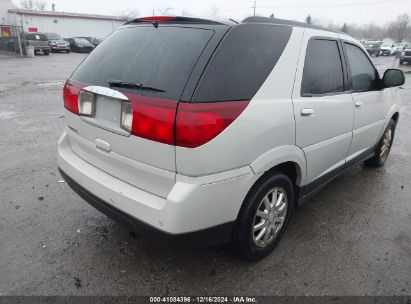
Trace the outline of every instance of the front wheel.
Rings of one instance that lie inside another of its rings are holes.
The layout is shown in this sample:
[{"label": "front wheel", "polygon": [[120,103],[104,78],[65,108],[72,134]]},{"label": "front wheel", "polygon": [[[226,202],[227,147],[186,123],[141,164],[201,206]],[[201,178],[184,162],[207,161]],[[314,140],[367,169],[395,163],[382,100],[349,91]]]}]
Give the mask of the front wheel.
[{"label": "front wheel", "polygon": [[294,189],[293,184],[287,176],[279,172],[275,172],[260,181],[252,188],[247,196],[237,221],[237,225],[234,237],[238,249],[243,257],[249,260],[259,260],[270,254],[277,245],[284,234],[290,218],[294,203]]},{"label": "front wheel", "polygon": [[50,51],[43,51],[43,54],[47,56],[50,54]]},{"label": "front wheel", "polygon": [[380,167],[384,165],[387,159],[391,149],[394,137],[396,125],[395,120],[391,119],[386,128],[384,133],[382,137],[378,143],[375,148],[375,155],[371,158],[365,161],[365,165],[372,167]]}]

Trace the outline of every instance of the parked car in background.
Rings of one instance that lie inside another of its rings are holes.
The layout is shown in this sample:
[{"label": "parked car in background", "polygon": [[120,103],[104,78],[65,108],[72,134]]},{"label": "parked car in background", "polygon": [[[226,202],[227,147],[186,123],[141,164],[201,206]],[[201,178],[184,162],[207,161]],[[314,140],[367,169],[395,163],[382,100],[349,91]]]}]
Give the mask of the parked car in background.
[{"label": "parked car in background", "polygon": [[402,65],[405,63],[411,63],[411,47],[407,47],[402,51],[401,51],[400,55],[399,64]]},{"label": "parked car in background", "polygon": [[184,245],[213,245],[232,241],[244,257],[251,260],[262,259],[273,250],[283,236],[294,208],[351,166],[362,162],[371,167],[384,166],[390,152],[399,115],[401,101],[398,87],[405,82],[402,70],[388,69],[381,78],[363,47],[351,36],[303,23],[262,17],[249,17],[241,23],[179,17],[152,17],[133,19],[110,35],[100,47],[83,61],[66,82],[63,90],[65,114],[67,125],[58,143],[58,164],[61,174],[71,188],[97,209],[128,226],[132,230],[165,241]]},{"label": "parked car in background", "polygon": [[69,53],[70,51],[70,45],[61,35],[54,33],[44,33],[46,36],[48,40],[51,51],[52,52],[59,52],[61,51]]},{"label": "parked car in background", "polygon": [[86,39],[89,43],[93,44],[95,47],[103,41],[104,39],[92,37],[85,37],[81,36],[83,37],[79,37],[77,38],[82,38]]},{"label": "parked car in background", "polygon": [[364,46],[366,50],[370,56],[374,56],[378,57],[380,54],[380,47],[382,43],[378,42],[368,42],[364,44]]},{"label": "parked car in background", "polygon": [[39,52],[43,52],[44,55],[49,55],[49,54],[51,50],[47,37],[44,33],[24,33],[24,35],[26,46],[33,46],[34,48],[34,53],[36,54]]},{"label": "parked car in background", "polygon": [[378,55],[385,56],[389,56],[393,55],[394,51],[395,51],[394,46],[394,44],[382,44],[380,48],[380,54]]},{"label": "parked car in background", "polygon": [[79,37],[72,37],[74,38],[70,38],[66,39],[70,45],[70,47],[71,51],[76,52],[85,53],[89,53],[94,49],[94,45],[92,44],[87,40],[83,38]]},{"label": "parked car in background", "polygon": [[95,47],[101,43],[104,39],[102,38],[97,38],[95,39],[94,39],[92,43]]}]

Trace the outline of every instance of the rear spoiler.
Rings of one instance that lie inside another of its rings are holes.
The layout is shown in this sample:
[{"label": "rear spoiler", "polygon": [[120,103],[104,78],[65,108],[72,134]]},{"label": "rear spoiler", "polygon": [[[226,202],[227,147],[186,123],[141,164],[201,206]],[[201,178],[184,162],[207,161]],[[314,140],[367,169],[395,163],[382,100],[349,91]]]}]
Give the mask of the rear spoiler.
[{"label": "rear spoiler", "polygon": [[131,20],[124,23],[125,25],[130,24],[141,23],[145,23],[160,24],[158,23],[177,24],[186,23],[193,24],[199,24],[222,25],[233,25],[233,21],[229,20],[225,23],[223,20],[219,21],[207,19],[196,18],[180,16],[150,16],[146,17],[142,17]]}]

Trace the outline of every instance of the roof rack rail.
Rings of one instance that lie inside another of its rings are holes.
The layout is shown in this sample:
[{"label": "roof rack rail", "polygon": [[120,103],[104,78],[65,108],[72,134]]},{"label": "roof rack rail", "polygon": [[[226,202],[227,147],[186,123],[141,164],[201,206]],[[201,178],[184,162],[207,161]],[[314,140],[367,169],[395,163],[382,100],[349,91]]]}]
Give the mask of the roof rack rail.
[{"label": "roof rack rail", "polygon": [[327,31],[337,33],[339,33],[346,34],[342,32],[337,30],[326,28],[302,22],[295,21],[283,19],[266,17],[257,17],[251,16],[253,17],[248,17],[243,20],[242,23],[269,23],[281,25],[286,25],[300,27],[309,28]]}]

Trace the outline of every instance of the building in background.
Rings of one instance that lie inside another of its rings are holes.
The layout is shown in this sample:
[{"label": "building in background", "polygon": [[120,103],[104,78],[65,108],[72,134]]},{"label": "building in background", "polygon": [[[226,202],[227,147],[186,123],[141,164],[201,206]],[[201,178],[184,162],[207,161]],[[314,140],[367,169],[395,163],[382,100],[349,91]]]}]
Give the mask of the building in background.
[{"label": "building in background", "polygon": [[50,32],[57,33],[65,37],[83,36],[88,37],[104,38],[120,26],[124,21],[123,17],[100,15],[72,13],[53,11],[45,11],[21,9],[16,8],[10,0],[0,0],[0,25],[10,25],[23,26],[23,30],[27,32]]}]

